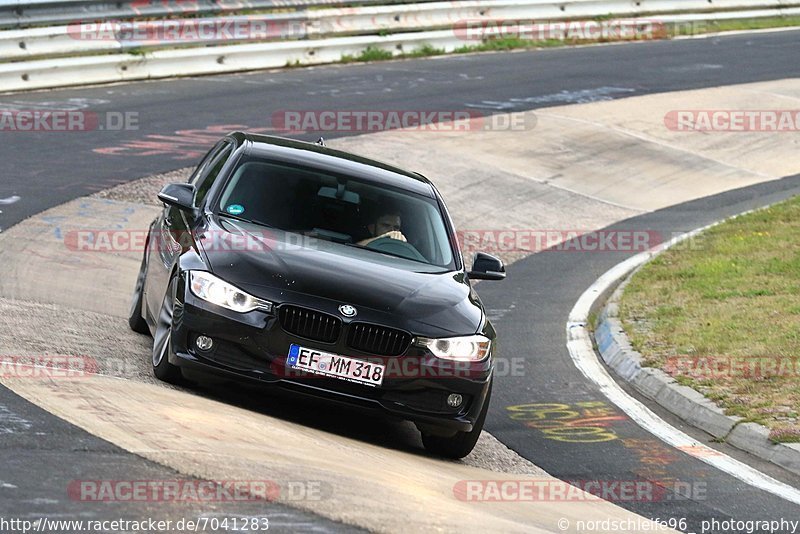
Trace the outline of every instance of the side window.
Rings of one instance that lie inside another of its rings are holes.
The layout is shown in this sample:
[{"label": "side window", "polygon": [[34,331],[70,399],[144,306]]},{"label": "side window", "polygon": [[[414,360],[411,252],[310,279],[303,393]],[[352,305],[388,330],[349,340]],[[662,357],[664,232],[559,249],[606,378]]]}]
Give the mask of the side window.
[{"label": "side window", "polygon": [[205,199],[209,191],[228,159],[232,152],[232,146],[227,142],[220,153],[203,169],[202,168],[193,182],[196,188],[195,205],[200,206]]}]

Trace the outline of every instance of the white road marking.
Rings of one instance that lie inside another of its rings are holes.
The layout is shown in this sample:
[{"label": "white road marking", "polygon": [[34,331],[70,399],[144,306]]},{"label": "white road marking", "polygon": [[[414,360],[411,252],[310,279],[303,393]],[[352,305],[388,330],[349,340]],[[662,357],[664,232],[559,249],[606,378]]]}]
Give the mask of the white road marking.
[{"label": "white road marking", "polygon": [[498,322],[508,313],[512,311],[517,306],[513,302],[510,306],[503,308],[491,309],[487,309],[486,311],[488,319],[492,322]]},{"label": "white road marking", "polygon": [[109,100],[97,99],[74,98],[64,100],[46,101],[38,101],[14,100],[6,102],[0,102],[0,109],[14,111],[43,110],[75,111],[89,108],[109,103]]},{"label": "white road marking", "polygon": [[54,499],[44,498],[36,498],[28,500],[24,502],[29,503],[35,505],[58,504],[59,504],[60,501]]},{"label": "white road marking", "polygon": [[[17,202],[22,198],[16,195],[14,195],[8,198],[0,199],[0,205],[9,205]],[[2,210],[0,210],[0,214],[3,214]],[[0,232],[2,232],[2,228],[0,226]]]},{"label": "white road marking", "polygon": [[701,63],[697,64],[693,64],[674,67],[669,67],[663,70],[670,72],[687,72],[697,71],[716,70],[725,68],[723,65],[715,64],[704,64]]},{"label": "white road marking", "polygon": [[32,423],[17,415],[5,406],[0,404],[0,434],[14,434],[18,432],[29,430],[33,425]]},{"label": "white road marking", "polygon": [[565,90],[557,93],[521,98],[511,98],[506,101],[483,101],[480,103],[465,103],[465,107],[469,108],[499,110],[506,110],[513,109],[521,105],[530,104],[546,104],[550,103],[573,104],[578,104],[612,100],[614,94],[628,94],[637,91],[632,88],[625,88],[604,86],[596,88],[573,91],[569,91]]},{"label": "white road marking", "polygon": [[591,337],[586,327],[591,307],[598,298],[605,293],[619,280],[660,252],[713,226],[711,225],[681,235],[651,251],[636,255],[610,269],[594,282],[580,297],[571,311],[566,328],[568,349],[573,362],[586,378],[595,383],[603,394],[640,426],[669,445],[750,485],[796,504],[800,504],[800,490],[779,481],[729,456],[698,441],[664,421],[643,404],[624,391],[610,375],[600,362],[593,348]]}]

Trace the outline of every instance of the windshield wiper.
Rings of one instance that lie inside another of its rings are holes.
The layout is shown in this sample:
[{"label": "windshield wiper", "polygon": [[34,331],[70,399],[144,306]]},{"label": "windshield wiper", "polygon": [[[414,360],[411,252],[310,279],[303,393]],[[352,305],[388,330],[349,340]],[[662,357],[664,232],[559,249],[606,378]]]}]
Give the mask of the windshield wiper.
[{"label": "windshield wiper", "polygon": [[218,215],[228,218],[247,223],[265,227],[272,228],[272,226],[262,222],[245,218],[240,216],[231,214],[224,212],[218,212]]},{"label": "windshield wiper", "polygon": [[346,246],[366,250],[373,252],[403,259],[420,263],[427,265],[431,265],[429,262],[407,257],[403,255],[385,251],[379,250],[374,249],[364,245],[360,245],[355,243],[344,243]]}]

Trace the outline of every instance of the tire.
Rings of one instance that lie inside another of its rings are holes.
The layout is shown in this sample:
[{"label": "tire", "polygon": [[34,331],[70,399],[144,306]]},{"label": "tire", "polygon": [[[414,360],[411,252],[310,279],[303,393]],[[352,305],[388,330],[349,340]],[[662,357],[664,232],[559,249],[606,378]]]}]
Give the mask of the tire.
[{"label": "tire", "polygon": [[143,305],[143,290],[146,277],[146,253],[143,258],[137,278],[135,289],[133,295],[128,319],[129,327],[135,332],[147,335],[151,334],[148,326],[142,315]]},{"label": "tire", "polygon": [[492,386],[490,383],[483,406],[471,432],[457,432],[454,436],[446,437],[437,436],[423,433],[422,438],[423,444],[426,450],[431,453],[445,458],[454,459],[460,459],[466,457],[474,448],[480,436],[488,411],[491,396]]},{"label": "tire", "polygon": [[173,384],[182,384],[182,375],[179,368],[169,362],[169,355],[172,350],[172,332],[174,308],[177,290],[177,278],[173,277],[170,282],[158,315],[154,339],[152,359],[153,373],[160,380]]}]

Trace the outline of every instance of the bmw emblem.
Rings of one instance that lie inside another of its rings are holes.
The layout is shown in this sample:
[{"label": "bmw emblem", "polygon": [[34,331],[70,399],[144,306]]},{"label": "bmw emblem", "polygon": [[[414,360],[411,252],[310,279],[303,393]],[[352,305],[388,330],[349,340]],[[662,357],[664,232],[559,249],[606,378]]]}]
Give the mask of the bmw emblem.
[{"label": "bmw emblem", "polygon": [[354,317],[357,313],[357,311],[355,307],[350,305],[341,305],[337,308],[341,314],[346,317]]}]

